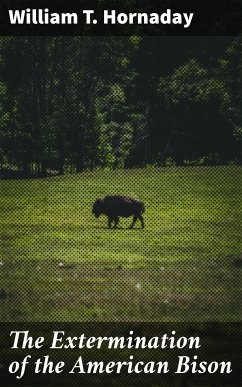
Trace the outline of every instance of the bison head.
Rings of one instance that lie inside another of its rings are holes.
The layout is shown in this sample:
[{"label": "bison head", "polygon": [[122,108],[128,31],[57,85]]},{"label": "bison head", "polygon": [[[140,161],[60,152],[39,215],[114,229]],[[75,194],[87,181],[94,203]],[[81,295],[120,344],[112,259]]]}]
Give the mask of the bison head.
[{"label": "bison head", "polygon": [[95,216],[97,218],[102,214],[103,208],[103,199],[97,199],[94,204],[93,207],[92,212]]}]

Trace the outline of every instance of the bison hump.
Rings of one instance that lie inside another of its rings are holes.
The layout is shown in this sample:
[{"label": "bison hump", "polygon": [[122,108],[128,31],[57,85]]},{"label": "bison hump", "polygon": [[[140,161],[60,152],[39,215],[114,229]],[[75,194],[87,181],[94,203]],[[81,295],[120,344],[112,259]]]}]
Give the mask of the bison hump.
[{"label": "bison hump", "polygon": [[142,206],[140,202],[134,199],[125,196],[119,195],[114,195],[112,196],[106,196],[103,201],[104,205],[104,213],[105,213],[110,216],[116,216],[129,217],[129,216],[137,214],[141,212]]}]

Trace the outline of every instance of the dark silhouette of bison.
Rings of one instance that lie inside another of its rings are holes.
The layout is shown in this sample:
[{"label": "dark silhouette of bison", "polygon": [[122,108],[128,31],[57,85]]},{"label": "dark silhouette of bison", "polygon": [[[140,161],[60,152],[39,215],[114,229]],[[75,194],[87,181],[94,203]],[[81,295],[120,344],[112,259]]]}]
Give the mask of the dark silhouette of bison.
[{"label": "dark silhouette of bison", "polygon": [[127,218],[133,215],[133,221],[130,227],[131,230],[139,218],[143,229],[144,227],[144,222],[142,214],[143,214],[145,210],[144,205],[141,201],[129,197],[118,195],[111,196],[107,196],[101,199],[97,199],[93,206],[92,212],[97,219],[102,213],[108,217],[108,227],[112,229],[112,224],[114,221],[114,228],[116,228],[119,221],[119,217],[123,217]]}]

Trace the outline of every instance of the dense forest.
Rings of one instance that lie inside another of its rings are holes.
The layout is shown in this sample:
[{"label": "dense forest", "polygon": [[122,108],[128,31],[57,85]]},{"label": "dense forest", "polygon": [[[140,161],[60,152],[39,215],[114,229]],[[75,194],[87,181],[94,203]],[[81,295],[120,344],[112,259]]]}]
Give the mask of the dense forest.
[{"label": "dense forest", "polygon": [[153,166],[212,165],[240,164],[242,160],[242,125],[241,121],[242,81],[242,38],[220,37],[99,37],[1,37],[0,44],[1,53],[0,62],[1,75],[0,86],[0,155],[1,177],[26,177],[79,172],[99,168],[128,168]]}]

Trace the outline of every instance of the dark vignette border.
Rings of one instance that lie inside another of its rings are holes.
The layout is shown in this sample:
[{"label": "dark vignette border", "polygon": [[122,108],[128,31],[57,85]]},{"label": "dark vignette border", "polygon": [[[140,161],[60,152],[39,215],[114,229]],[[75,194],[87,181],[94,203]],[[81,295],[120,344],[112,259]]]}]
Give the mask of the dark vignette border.
[{"label": "dark vignette border", "polygon": [[[30,0],[1,0],[0,7],[0,35],[33,35],[46,36],[51,35],[55,36],[68,35],[131,35],[133,34],[159,36],[167,35],[172,36],[180,35],[191,36],[206,35],[204,36],[226,35],[235,36],[241,33],[241,29],[242,9],[240,0],[173,0],[152,0],[148,2],[144,0],[140,1],[136,0],[115,1],[107,0],[73,0],[69,2],[62,0],[36,0],[34,3]],[[82,9],[93,9],[99,23],[88,26],[83,23],[83,18],[80,17],[78,25],[11,25],[9,20],[8,9],[25,9],[27,8],[33,9],[41,9],[48,8],[50,12],[75,12],[82,16]],[[129,25],[125,24],[103,25],[103,9],[115,9],[117,13],[122,12],[126,13],[131,12],[145,12],[149,13],[154,12],[161,14],[170,8],[172,12],[187,13],[194,12],[194,17],[192,23],[189,28],[185,28],[181,25]]]},{"label": "dark vignette border", "polygon": [[[0,361],[1,365],[0,372],[1,386],[20,385],[53,385],[57,383],[61,385],[71,384],[84,386],[93,385],[128,385],[136,385],[197,386],[213,385],[220,386],[239,386],[241,381],[241,349],[242,327],[240,323],[218,323],[214,322],[204,323],[191,323],[187,322],[177,323],[82,323],[54,323],[0,323],[1,335]],[[80,349],[50,350],[53,334],[56,330],[65,332],[65,337],[79,336],[84,333],[86,337],[115,336],[128,338],[132,330],[134,338],[138,336],[149,338],[156,336],[160,337],[166,333],[169,338],[174,330],[176,339],[182,336],[191,337],[199,336],[201,345],[199,349],[125,349]],[[112,361],[128,361],[131,354],[134,358],[133,362],[142,361],[146,362],[153,361],[169,361],[170,372],[166,374],[146,374],[142,372],[139,374],[123,372],[119,374],[113,373],[109,374],[103,373],[90,374],[68,373],[81,355],[84,362],[93,361],[102,361],[106,363]],[[204,361],[210,362],[215,361],[230,361],[232,365],[232,373],[228,374],[213,373],[206,373],[201,374],[189,372],[182,374],[175,374],[179,356],[188,356],[192,359],[197,354],[197,362]],[[11,330],[28,330],[30,335],[35,339],[40,336],[44,336],[45,340],[43,348],[37,350],[33,349],[11,349],[14,340],[10,335]],[[35,374],[32,367],[34,360],[48,355],[52,362],[65,361],[64,371],[59,374],[55,373],[49,374]],[[9,364],[14,361],[22,361],[25,356],[31,354],[30,363],[23,377],[19,380],[8,372]]]}]

